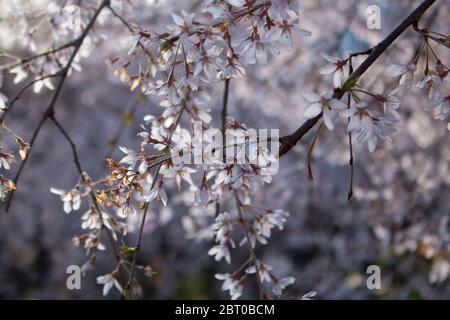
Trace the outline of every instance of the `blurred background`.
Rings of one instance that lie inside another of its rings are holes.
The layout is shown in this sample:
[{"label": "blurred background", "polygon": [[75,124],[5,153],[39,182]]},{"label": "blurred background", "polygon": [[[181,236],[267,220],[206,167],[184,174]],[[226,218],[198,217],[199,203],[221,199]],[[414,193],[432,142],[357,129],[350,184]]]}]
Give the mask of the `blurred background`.
[{"label": "blurred background", "polygon": [[[268,245],[258,247],[258,256],[284,274],[296,276],[296,283],[287,289],[286,296],[300,296],[309,291],[317,291],[317,299],[449,299],[450,248],[449,244],[450,141],[445,121],[433,120],[433,115],[425,110],[428,101],[422,90],[414,88],[401,93],[401,123],[392,140],[379,142],[375,153],[370,153],[365,145],[355,144],[354,198],[347,202],[349,177],[348,142],[343,121],[334,131],[322,130],[313,155],[314,181],[308,182],[305,166],[306,150],[313,134],[308,135],[280,162],[280,171],[271,184],[254,193],[254,203],[291,212],[285,230],[274,232]],[[110,272],[112,260],[107,254],[98,256],[97,267],[82,278],[82,290],[67,290],[66,283],[68,265],[82,265],[86,259],[83,249],[72,246],[71,237],[81,233],[80,218],[86,208],[66,216],[59,198],[49,192],[50,186],[69,190],[78,180],[70,148],[52,123],[47,122],[41,133],[25,168],[10,213],[4,214],[4,202],[0,206],[0,299],[102,299],[101,286],[94,281],[97,276]],[[418,5],[419,1],[400,0],[396,1],[300,0],[300,27],[313,32],[310,38],[296,38],[294,48],[271,58],[268,65],[248,68],[245,80],[231,80],[229,114],[253,128],[278,128],[281,135],[289,134],[302,123],[306,101],[301,94],[312,91],[319,92],[331,89],[331,79],[320,75],[317,70],[327,62],[318,53],[344,57],[347,53],[366,49],[378,43]],[[77,145],[84,169],[96,180],[107,173],[105,159],[109,155],[118,161],[122,156],[116,145],[137,149],[140,143],[136,136],[144,114],[160,114],[158,102],[151,97],[132,92],[114,76],[106,60],[128,52],[129,32],[109,14],[104,14],[97,27],[101,39],[81,63],[82,71],[73,73],[66,83],[58,103],[57,115]],[[207,253],[212,243],[207,232],[201,236],[189,228],[202,209],[185,206],[185,193],[170,192],[168,208],[156,206],[151,210],[138,263],[152,265],[157,273],[152,279],[140,278],[143,299],[211,299],[228,298],[213,274],[232,271],[234,266],[216,263]],[[361,80],[364,86],[379,94],[395,86],[397,80],[385,76],[385,69],[391,63],[408,63],[420,46],[420,37],[410,29],[368,70]],[[193,13],[203,2],[172,0],[138,1],[123,11],[124,18],[160,32],[171,20],[170,13],[184,9]],[[31,91],[24,94],[8,117],[8,126],[28,141],[52,93],[45,88],[38,96]],[[0,1],[0,48],[26,57],[28,51],[10,22],[16,18],[4,7],[20,9],[27,5],[25,1]],[[423,16],[422,24],[444,34],[449,34],[450,1],[441,0]],[[381,266],[382,290],[367,290],[366,267],[373,264]],[[381,30],[369,30],[366,25],[366,8],[374,3],[381,8]],[[223,85],[217,82],[211,103],[213,121],[220,127],[220,110]],[[21,87],[13,84],[13,75],[6,73],[1,91],[12,98]],[[444,64],[450,64],[450,50],[431,44]],[[245,260],[246,251],[237,249],[232,252],[234,262]],[[244,289],[243,298],[257,297],[255,286]],[[128,222],[132,231],[138,217],[129,217]],[[49,1],[36,1],[36,7],[45,8]],[[128,237],[132,244],[137,234],[131,231]],[[107,298],[118,298],[118,292],[112,292]]]}]

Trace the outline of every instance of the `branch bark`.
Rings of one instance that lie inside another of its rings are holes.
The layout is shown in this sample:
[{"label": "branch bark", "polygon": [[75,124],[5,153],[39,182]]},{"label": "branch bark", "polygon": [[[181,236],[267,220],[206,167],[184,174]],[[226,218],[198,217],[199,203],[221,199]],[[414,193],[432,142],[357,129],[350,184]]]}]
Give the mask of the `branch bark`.
[{"label": "branch bark", "polygon": [[[87,180],[82,167],[80,159],[78,154],[76,145],[62,125],[58,122],[54,116],[49,117],[51,120],[59,130],[69,144],[71,148],[73,159],[81,180],[87,185],[89,185],[89,181]],[[102,228],[106,233],[110,242],[113,253],[115,258],[119,264],[122,260],[118,251],[113,237],[110,231],[106,227],[104,223],[103,218],[101,214],[101,210],[96,197],[92,189],[89,194],[94,205],[99,215],[102,224]]]},{"label": "branch bark", "polygon": [[[369,55],[357,69],[352,73],[342,87],[336,90],[332,98],[341,99],[347,90],[345,89],[346,85],[356,82],[401,34],[411,26],[416,25],[419,19],[437,0],[425,0],[406,18],[381,42],[372,49]],[[280,147],[279,156],[282,156],[288,152],[301,140],[303,136],[311,130],[321,118],[323,114],[321,114],[316,117],[308,120],[301,125],[296,131],[289,135],[280,138]]]},{"label": "branch bark", "polygon": [[[32,148],[37,137],[46,120],[53,116],[56,103],[59,96],[72,64],[78,52],[86,37],[90,31],[93,27],[101,11],[110,4],[110,0],[103,0],[99,7],[97,9],[89,22],[86,27],[83,31],[80,36],[73,41],[74,45],[73,51],[67,63],[61,71],[61,76],[60,80],[52,97],[48,106],[44,112],[42,117],[32,135],[32,137],[29,143],[31,148]],[[21,163],[13,181],[16,186],[17,187],[21,174],[26,163],[30,156],[30,153]],[[6,206],[6,214],[9,210],[15,193],[14,189],[10,194],[7,201]]]}]

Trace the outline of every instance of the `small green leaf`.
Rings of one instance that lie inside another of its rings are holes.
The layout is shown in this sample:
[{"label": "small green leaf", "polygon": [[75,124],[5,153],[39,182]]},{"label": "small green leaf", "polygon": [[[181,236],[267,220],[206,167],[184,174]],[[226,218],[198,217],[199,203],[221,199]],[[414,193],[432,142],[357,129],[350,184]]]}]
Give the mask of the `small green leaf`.
[{"label": "small green leaf", "polygon": [[120,247],[120,248],[120,249],[122,253],[125,258],[128,258],[136,254],[137,251],[135,247],[128,247],[123,241]]}]

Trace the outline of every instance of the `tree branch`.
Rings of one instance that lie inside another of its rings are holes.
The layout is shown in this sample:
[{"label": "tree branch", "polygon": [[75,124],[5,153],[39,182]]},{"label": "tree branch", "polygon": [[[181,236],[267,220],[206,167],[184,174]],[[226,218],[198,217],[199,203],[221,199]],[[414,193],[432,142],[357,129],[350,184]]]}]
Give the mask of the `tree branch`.
[{"label": "tree branch", "polygon": [[[144,206],[143,212],[143,216],[141,220],[138,236],[135,247],[135,251],[133,255],[132,264],[130,269],[129,278],[125,288],[121,296],[121,299],[127,299],[131,298],[131,286],[134,279],[134,275],[136,267],[138,253],[139,253],[143,235],[144,227],[149,207],[149,202],[146,202]],[[178,126],[181,119],[182,114],[186,106],[186,102],[184,102],[179,112],[176,120],[173,126],[170,131],[168,138],[169,144],[174,132]],[[159,162],[154,174],[154,178],[150,187],[151,192],[154,188],[158,179],[158,175],[162,165],[167,159],[163,161]]]},{"label": "tree branch", "polygon": [[[30,152],[39,133],[44,124],[49,117],[53,116],[54,112],[55,105],[67,76],[75,57],[79,50],[84,40],[94,25],[100,13],[105,7],[109,5],[110,0],[103,0],[86,27],[78,38],[74,40],[75,44],[74,49],[66,65],[61,71],[61,78],[48,106],[43,115],[38,125],[34,131],[31,138],[30,143]],[[30,156],[29,154],[21,163],[15,177],[13,181],[17,187],[21,174],[26,163]],[[7,201],[6,206],[6,214],[9,210],[15,193],[14,189],[10,194]]]},{"label": "tree branch", "polygon": [[[420,18],[437,0],[425,0],[382,41],[372,49],[369,55],[355,71],[351,74],[342,87],[336,90],[333,96],[336,99],[341,99],[346,91],[348,90],[348,85],[356,82],[401,34],[411,26],[417,23]],[[315,118],[305,121],[296,131],[289,135],[280,138],[280,149],[279,156],[281,157],[292,149],[303,136],[313,128],[322,116],[322,113]]]},{"label": "tree branch", "polygon": [[69,48],[76,46],[78,39],[79,38],[76,39],[71,41],[59,47],[28,57],[29,58],[20,59],[16,62],[0,66],[0,71],[4,71],[9,70],[15,67],[26,64],[32,61],[42,57],[50,55]]},{"label": "tree branch", "polygon": [[250,232],[245,219],[244,219],[241,207],[243,205],[242,204],[239,198],[236,190],[234,190],[234,195],[239,218],[242,224],[245,234],[250,258],[255,268],[255,272],[257,283],[259,294],[259,298],[260,300],[264,300],[265,296],[264,292],[264,288],[262,282],[259,272],[258,266],[258,260],[255,253],[253,248],[252,245],[250,237]]},{"label": "tree branch", "polygon": [[3,122],[6,116],[10,111],[13,107],[15,103],[19,100],[24,92],[33,85],[38,82],[50,78],[56,77],[61,75],[61,72],[58,72],[37,78],[32,81],[28,83],[23,87],[22,88],[10,102],[7,106],[7,107],[3,113],[0,118],[0,123],[4,123]]},{"label": "tree branch", "polygon": [[[76,145],[67,132],[62,126],[56,119],[53,114],[50,118],[53,123],[54,123],[61,133],[65,138],[69,144],[71,148],[73,156],[73,159],[81,180],[87,185],[89,185],[89,181],[87,180],[79,158]],[[102,225],[102,229],[105,230],[110,242],[114,256],[119,264],[122,260],[117,250],[114,239],[109,229],[106,228],[104,223],[99,204],[95,195],[91,189],[89,192],[92,201],[99,215]]]}]

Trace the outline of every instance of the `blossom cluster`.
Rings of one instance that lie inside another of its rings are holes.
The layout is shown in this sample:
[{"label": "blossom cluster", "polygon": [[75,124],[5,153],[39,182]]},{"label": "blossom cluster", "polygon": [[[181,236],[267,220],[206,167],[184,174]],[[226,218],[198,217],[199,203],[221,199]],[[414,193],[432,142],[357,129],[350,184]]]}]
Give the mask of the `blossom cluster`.
[{"label": "blossom cluster", "polygon": [[[448,77],[450,65],[445,64],[437,57],[428,39],[424,37],[422,48],[415,58],[409,63],[404,65],[396,64],[390,65],[386,70],[387,76],[400,78],[397,86],[382,94],[375,94],[361,88],[358,84],[347,81],[350,76],[349,68],[351,56],[345,59],[334,57],[327,54],[322,54],[323,58],[329,62],[318,71],[324,75],[332,75],[334,90],[345,90],[350,95],[354,103],[344,103],[335,97],[332,90],[319,95],[312,93],[304,93],[305,98],[311,104],[305,109],[304,118],[309,119],[322,115],[324,123],[329,130],[333,130],[335,126],[333,121],[337,113],[341,118],[348,119],[347,132],[355,135],[358,142],[367,142],[369,150],[373,152],[376,147],[378,138],[388,139],[395,130],[395,126],[400,122],[400,114],[398,110],[401,104],[398,93],[411,87],[420,59],[423,49],[434,54],[427,54],[424,73],[415,86],[426,91],[430,102],[426,109],[433,110],[435,118],[442,120],[447,119],[450,114],[450,97],[448,89],[449,77]],[[361,93],[372,99],[371,101],[365,101],[360,98]],[[430,55],[434,61],[434,67],[431,68]]]},{"label": "blossom cluster", "polygon": [[[247,196],[255,186],[270,181],[271,177],[262,174],[261,165],[233,163],[239,152],[246,144],[245,140],[237,144],[235,152],[222,154],[229,146],[218,147],[212,154],[219,153],[213,161],[208,161],[210,136],[203,139],[200,157],[203,161],[201,166],[192,166],[186,163],[173,161],[174,148],[195,137],[195,123],[201,121],[200,126],[212,129],[209,103],[211,86],[219,81],[245,77],[245,66],[267,63],[271,54],[278,54],[281,46],[292,47],[293,32],[305,35],[309,33],[297,27],[298,19],[298,1],[208,1],[199,15],[184,12],[172,14],[173,22],[165,33],[159,33],[134,25],[128,25],[132,34],[129,50],[124,56],[110,59],[111,66],[122,81],[128,83],[132,91],[138,87],[145,93],[160,97],[161,115],[148,115],[144,118],[143,131],[138,134],[142,141],[140,151],[120,147],[125,156],[119,163],[109,159],[110,170],[109,181],[111,187],[102,191],[102,203],[115,203],[122,215],[137,214],[140,204],[159,201],[165,206],[169,200],[166,189],[174,177],[179,190],[185,182],[192,195],[192,204],[204,207],[223,207],[222,199],[234,193],[238,196]],[[238,214],[225,211],[217,215],[211,226],[216,244],[207,252],[219,261],[223,258],[230,264],[231,258],[229,246],[235,247],[232,234],[239,220],[251,218],[235,218]],[[270,236],[270,231],[273,226],[281,228],[285,220],[285,213],[262,210],[251,222],[240,245],[244,245],[247,240],[251,242],[251,253],[257,240],[264,245]],[[272,283],[274,294],[279,295],[284,287],[293,283],[293,279],[284,280],[267,273],[269,269],[257,268],[261,262],[254,257],[244,267],[257,273],[257,277]],[[228,129],[238,130],[249,138],[252,134],[246,125],[228,117],[223,125]],[[268,149],[258,149],[256,156],[263,165],[277,160],[271,156]],[[184,156],[195,153],[191,143],[186,143],[182,149]],[[230,290],[231,297],[236,298],[241,294],[224,284],[224,290]],[[243,288],[244,278],[240,279],[239,288]],[[183,128],[184,123],[192,124]],[[149,148],[154,150],[148,153]]]},{"label": "blossom cluster", "polygon": [[[9,73],[13,78],[13,84],[17,85],[29,81],[19,92],[17,96],[9,98],[0,91],[0,124],[1,136],[5,132],[13,138],[18,148],[17,153],[23,161],[30,151],[30,145],[26,142],[14,131],[5,124],[6,115],[12,107],[14,103],[27,88],[32,87],[34,93],[38,94],[45,88],[49,90],[55,90],[54,78],[59,77],[63,68],[68,62],[73,49],[82,31],[82,27],[87,24],[92,13],[91,3],[83,2],[79,5],[67,3],[49,2],[44,10],[31,4],[24,8],[9,7],[8,2],[3,5],[12,13],[7,18],[7,22],[16,27],[19,32],[17,36],[20,45],[29,53],[29,57],[23,58],[0,49],[0,55],[8,61],[0,66],[0,90],[2,89],[4,76]],[[92,46],[97,41],[95,33],[86,36],[70,66],[69,75],[73,70],[81,71],[80,59],[89,55]],[[12,179],[6,178],[0,173],[0,200],[4,200],[8,193],[14,190],[16,186]],[[9,170],[16,157],[16,151],[1,152],[3,147],[0,145],[0,161],[3,165],[0,168]],[[41,45],[51,41],[53,48],[49,50]],[[34,18],[39,21],[38,28],[34,22]],[[38,12],[35,17],[29,12]]]},{"label": "blossom cluster", "polygon": [[[279,276],[273,267],[255,255],[255,247],[268,244],[273,230],[283,230],[289,214],[281,209],[263,208],[252,203],[252,197],[263,185],[271,182],[272,177],[266,174],[267,165],[279,161],[269,148],[262,147],[248,157],[249,163],[236,163],[236,159],[243,155],[249,140],[262,140],[245,124],[224,113],[222,129],[215,128],[211,112],[211,95],[216,85],[244,78],[253,65],[264,65],[284,48],[292,49],[295,35],[308,36],[309,32],[299,28],[299,4],[297,0],[209,0],[204,2],[200,13],[172,12],[172,21],[162,33],[127,21],[110,5],[111,18],[117,18],[130,31],[128,46],[119,56],[111,57],[108,61],[113,73],[133,91],[138,90],[159,100],[159,112],[144,116],[139,134],[140,148],[136,150],[123,146],[118,147],[124,155],[121,160],[107,159],[108,175],[96,182],[85,172],[81,173],[78,183],[69,190],[49,189],[63,201],[63,211],[68,214],[82,210],[81,227],[85,233],[72,237],[73,244],[83,247],[89,257],[83,267],[83,273],[94,266],[97,253],[111,247],[117,263],[111,272],[97,278],[97,283],[103,285],[103,294],[107,295],[113,286],[125,296],[130,288],[135,289],[134,274],[135,269],[150,277],[155,273],[151,267],[137,265],[135,259],[141,244],[129,245],[127,219],[138,218],[142,232],[150,205],[157,208],[169,205],[173,191],[188,194],[184,201],[194,207],[182,220],[187,236],[214,242],[207,253],[217,261],[235,262],[233,252],[245,246],[249,257],[233,271],[216,274],[217,279],[223,281],[222,288],[233,300],[240,297],[249,278],[254,274],[262,298],[282,297],[284,289],[295,282],[295,278]],[[321,75],[332,77],[332,88],[322,94],[303,93],[309,104],[304,113],[305,120],[321,117],[328,130],[335,130],[338,119],[345,122],[347,133],[361,143],[367,143],[369,150],[374,151],[379,139],[389,139],[401,119],[398,93],[411,87],[423,52],[428,52],[424,75],[415,86],[426,91],[430,100],[429,108],[438,120],[450,117],[450,94],[447,87],[449,67],[436,56],[425,35],[420,52],[407,65],[391,65],[386,71],[391,77],[399,77],[399,84],[383,94],[372,93],[351,78],[352,55],[344,59],[322,54],[327,63],[318,70]],[[13,61],[0,68],[0,90],[2,86],[2,72],[13,74],[15,85],[30,78],[34,93],[55,89],[55,82],[67,64],[69,76],[72,70],[81,70],[80,59],[87,56],[101,36],[94,31],[86,36],[81,33],[93,14],[91,5],[81,2],[80,6],[63,6],[53,3],[42,20],[50,24],[53,49],[46,51],[39,46],[39,41],[25,16],[15,17],[24,32],[21,39],[35,55],[28,59],[7,55]],[[228,153],[229,145],[214,146],[214,135],[205,135],[201,141],[195,141],[198,129],[214,129],[226,137],[228,129],[238,131],[246,138],[231,147],[233,153]],[[0,92],[1,128],[13,137],[18,145],[20,158],[24,160],[30,151],[30,145],[6,126],[3,120],[11,105],[5,95]],[[14,151],[5,152],[0,148],[0,169],[8,170],[15,161]],[[15,188],[14,182],[0,175],[0,200]],[[436,271],[431,280],[437,283],[448,275]],[[72,62],[71,55],[81,36],[83,42]],[[448,262],[438,260],[439,270],[448,270]],[[201,164],[184,160],[192,156],[201,158]],[[201,147],[199,154],[193,145],[198,143]]]}]

